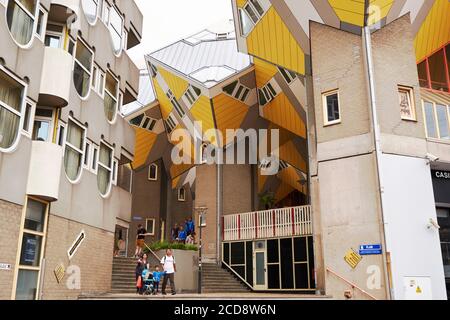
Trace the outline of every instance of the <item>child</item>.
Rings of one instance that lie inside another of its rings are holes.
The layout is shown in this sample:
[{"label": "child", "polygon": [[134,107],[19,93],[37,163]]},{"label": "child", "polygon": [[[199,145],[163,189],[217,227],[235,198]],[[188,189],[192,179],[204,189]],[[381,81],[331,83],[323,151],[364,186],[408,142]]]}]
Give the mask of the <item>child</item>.
[{"label": "child", "polygon": [[189,234],[186,239],[186,244],[193,244],[191,245],[195,244],[195,232],[194,232],[190,234]]},{"label": "child", "polygon": [[155,266],[155,272],[154,270],[153,275],[154,293],[152,294],[156,295],[158,291],[159,287],[159,283],[162,276],[163,276],[163,272],[158,271],[160,270],[158,265]]},{"label": "child", "polygon": [[178,237],[177,240],[181,243],[185,243],[186,237],[187,237],[186,232],[182,226],[181,225],[180,230],[178,233]]},{"label": "child", "polygon": [[142,277],[141,284],[142,284],[140,289],[139,287],[139,294],[142,295],[144,293],[145,289],[145,282],[148,278],[150,273],[148,269],[148,265],[146,264],[145,263],[141,276]]}]

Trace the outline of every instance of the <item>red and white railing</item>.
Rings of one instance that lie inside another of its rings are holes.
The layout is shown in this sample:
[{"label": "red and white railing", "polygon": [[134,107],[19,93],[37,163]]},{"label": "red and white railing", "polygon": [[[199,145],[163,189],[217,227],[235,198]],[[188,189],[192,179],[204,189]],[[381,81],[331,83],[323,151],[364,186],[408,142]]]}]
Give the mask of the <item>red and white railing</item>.
[{"label": "red and white railing", "polygon": [[280,237],[312,235],[311,206],[301,206],[297,207],[285,208],[229,215],[225,215],[222,219],[222,231],[223,241],[247,240]]}]

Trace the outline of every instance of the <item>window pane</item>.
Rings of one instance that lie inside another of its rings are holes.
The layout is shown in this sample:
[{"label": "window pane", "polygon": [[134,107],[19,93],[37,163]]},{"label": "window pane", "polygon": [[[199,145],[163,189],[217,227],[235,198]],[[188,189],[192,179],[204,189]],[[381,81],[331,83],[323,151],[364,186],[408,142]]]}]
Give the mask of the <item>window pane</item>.
[{"label": "window pane", "polygon": [[263,105],[267,104],[267,101],[264,94],[261,89],[258,89],[259,101],[261,105]]},{"label": "window pane", "polygon": [[278,263],[277,265],[270,265],[267,267],[268,271],[268,289],[280,289],[280,272]]},{"label": "window pane", "polygon": [[27,9],[29,13],[34,14],[36,9],[36,0],[17,0]]},{"label": "window pane", "polygon": [[42,237],[37,235],[29,234],[25,232],[23,235],[20,260],[20,265],[38,267],[40,264],[40,254],[41,249]]},{"label": "window pane", "polygon": [[18,274],[16,294],[16,300],[36,300],[37,286],[39,272],[30,270],[19,270]]},{"label": "window pane", "polygon": [[140,126],[141,123],[144,116],[143,114],[140,115],[130,120],[130,124],[138,126]]},{"label": "window pane", "polygon": [[439,90],[448,91],[449,89],[447,85],[447,80],[446,76],[447,70],[445,70],[444,57],[444,51],[440,50],[434,54],[429,58],[429,65],[432,89]]},{"label": "window pane", "polygon": [[251,5],[248,5],[244,7],[245,10],[248,14],[254,23],[257,23],[258,19],[258,17],[254,11],[250,6]]},{"label": "window pane", "polygon": [[340,118],[339,110],[338,95],[339,94],[335,93],[326,97],[327,104],[328,120],[329,122],[339,120]]},{"label": "window pane", "polygon": [[250,1],[253,5],[261,17],[264,13],[264,10],[263,9],[257,0],[250,0]]},{"label": "window pane", "polygon": [[282,259],[281,260],[281,283],[283,289],[290,289],[294,288],[293,276],[292,251],[292,239],[280,239],[280,251]]},{"label": "window pane", "polygon": [[117,96],[118,81],[114,79],[114,78],[108,71],[106,74],[105,88],[115,97]]},{"label": "window pane", "polygon": [[[19,44],[23,45],[27,45],[31,41],[33,33],[34,20],[34,16],[31,16],[18,5],[14,0],[10,0],[8,3],[7,14],[7,21],[9,29],[13,37]],[[31,10],[35,4],[33,6],[33,1],[27,1],[21,0],[24,4],[28,4]],[[35,12],[32,10],[32,15]]]},{"label": "window pane", "polygon": [[25,222],[24,227],[25,229],[40,232],[44,232],[44,224],[46,212],[47,205],[41,202],[32,199],[28,199],[27,205]]},{"label": "window pane", "polygon": [[308,265],[303,263],[304,264],[296,264],[295,267],[295,283],[296,289],[307,289],[309,288],[308,279]]},{"label": "window pane", "polygon": [[130,164],[124,164],[119,166],[118,171],[118,180],[117,185],[121,188],[129,192],[131,192],[131,180],[132,172]]},{"label": "window pane", "polygon": [[80,172],[82,159],[82,154],[78,152],[67,146],[66,146],[65,150],[64,161],[65,171],[69,179],[73,181],[76,180]]},{"label": "window pane", "polygon": [[99,190],[102,195],[106,195],[109,189],[109,187],[111,179],[111,172],[106,169],[103,167],[99,166],[98,169],[97,176],[97,180],[98,188]]},{"label": "window pane", "polygon": [[74,84],[76,89],[78,93],[82,98],[86,97],[89,91],[90,79],[90,75],[77,63],[75,63],[73,77],[74,75]]},{"label": "window pane", "polygon": [[232,83],[223,88],[223,91],[229,94],[230,95],[232,95],[234,90],[236,87],[238,83],[237,81],[236,81]]},{"label": "window pane", "polygon": [[36,141],[48,141],[49,137],[50,125],[49,121],[37,120],[35,120],[34,123],[32,139]]},{"label": "window pane", "polygon": [[77,56],[75,56],[79,63],[81,63],[90,73],[91,68],[92,58],[92,54],[82,41],[78,40],[77,42],[76,55]]},{"label": "window pane", "polygon": [[244,247],[244,242],[238,242],[234,243],[231,243],[231,264],[245,264]]},{"label": "window pane", "polygon": [[55,48],[60,48],[60,44],[61,38],[58,36],[50,35],[46,35],[45,40],[45,46]]},{"label": "window pane", "polygon": [[24,121],[23,126],[23,130],[27,131],[28,132],[30,128],[30,119],[32,110],[32,106],[31,105],[27,103],[25,109]]},{"label": "window pane", "polygon": [[447,117],[447,106],[437,104],[436,107],[439,129],[440,138],[443,139],[450,139],[449,132],[449,121]]},{"label": "window pane", "polygon": [[19,112],[21,111],[22,100],[23,92],[24,87],[8,75],[0,70],[0,101]]},{"label": "window pane", "polygon": [[450,44],[446,46],[446,54],[447,64],[448,72],[449,80],[450,78]]},{"label": "window pane", "polygon": [[427,131],[427,136],[431,138],[437,138],[437,131],[435,123],[435,119],[433,105],[434,104],[427,102],[424,103],[425,116]]},{"label": "window pane", "polygon": [[420,86],[428,88],[428,76],[427,71],[426,60],[418,64],[418,71]]},{"label": "window pane", "polygon": [[294,238],[294,261],[297,262],[302,262],[307,261],[307,254],[306,237],[303,237],[299,238]]},{"label": "window pane", "polygon": [[86,18],[90,23],[94,23],[96,19],[97,13],[97,0],[82,0],[82,5]]},{"label": "window pane", "polygon": [[248,15],[244,10],[240,9],[239,10],[240,20],[239,18],[241,29],[242,35],[245,36],[250,32],[253,26],[253,23]]},{"label": "window pane", "polygon": [[267,240],[267,262],[270,263],[275,263],[279,262],[279,255],[278,240]]},{"label": "window pane", "polygon": [[112,157],[112,153],[111,149],[102,143],[100,146],[100,149],[99,162],[102,162],[101,163],[109,168],[111,168]]},{"label": "window pane", "polygon": [[70,120],[67,133],[67,141],[72,145],[80,150],[83,150],[84,129],[76,124]]},{"label": "window pane", "polygon": [[41,8],[41,10],[39,10],[38,17],[36,32],[41,36],[42,36],[43,28],[44,17],[44,13]]},{"label": "window pane", "polygon": [[106,118],[110,121],[113,121],[117,112],[117,104],[116,99],[115,101],[107,91],[104,97],[104,110]]},{"label": "window pane", "polygon": [[6,149],[11,147],[14,143],[18,135],[20,121],[20,117],[0,105],[0,148]]}]

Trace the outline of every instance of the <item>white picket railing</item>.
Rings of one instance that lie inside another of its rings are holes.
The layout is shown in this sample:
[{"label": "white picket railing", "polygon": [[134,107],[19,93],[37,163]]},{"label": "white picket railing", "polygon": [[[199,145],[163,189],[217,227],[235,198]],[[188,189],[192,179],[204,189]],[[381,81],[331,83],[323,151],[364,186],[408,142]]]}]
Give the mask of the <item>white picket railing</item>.
[{"label": "white picket railing", "polygon": [[223,217],[222,233],[223,241],[248,240],[281,237],[312,235],[311,206],[296,207],[276,209],[229,215]]}]

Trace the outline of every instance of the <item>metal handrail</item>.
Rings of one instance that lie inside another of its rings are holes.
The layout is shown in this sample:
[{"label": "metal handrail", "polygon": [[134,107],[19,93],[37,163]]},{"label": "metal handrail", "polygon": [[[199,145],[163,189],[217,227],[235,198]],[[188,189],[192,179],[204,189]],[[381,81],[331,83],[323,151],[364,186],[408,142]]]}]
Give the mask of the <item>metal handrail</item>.
[{"label": "metal handrail", "polygon": [[159,261],[161,261],[161,259],[148,245],[144,242],[145,247],[146,247],[153,256]]},{"label": "metal handrail", "polygon": [[369,297],[374,300],[378,300],[378,299],[353,283],[340,275],[328,267],[327,266],[326,270],[337,277],[342,280],[348,284],[352,287],[352,289],[356,288],[357,289]]}]

